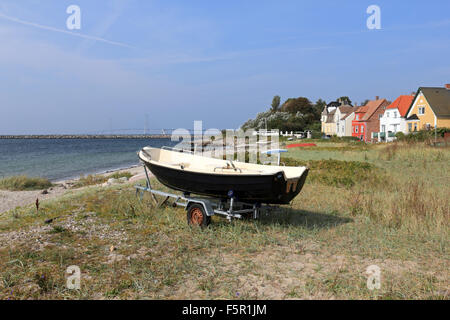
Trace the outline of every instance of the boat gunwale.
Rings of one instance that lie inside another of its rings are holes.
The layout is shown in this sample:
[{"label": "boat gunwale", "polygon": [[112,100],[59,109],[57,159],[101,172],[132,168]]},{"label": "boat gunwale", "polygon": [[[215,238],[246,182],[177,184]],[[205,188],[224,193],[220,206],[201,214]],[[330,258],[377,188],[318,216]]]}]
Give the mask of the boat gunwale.
[{"label": "boat gunwale", "polygon": [[[151,156],[146,153],[145,148],[158,149],[164,150],[166,152],[171,152],[182,153],[178,151],[166,150],[159,148],[148,147],[144,147],[138,152],[138,156],[140,160],[147,163],[151,163],[156,165],[174,169],[176,170],[190,172],[200,174],[204,174],[218,176],[272,176],[281,173],[283,174],[285,180],[297,179],[301,178],[305,171],[309,169],[307,166],[291,167],[289,166],[284,168],[303,168],[303,171],[299,174],[293,177],[287,177],[286,173],[281,166],[278,170],[274,170],[272,166],[257,164],[259,166],[263,166],[272,169],[272,172],[254,172],[256,173],[246,172],[248,173],[234,171],[229,173],[210,171],[207,172],[200,169],[196,170],[191,168],[182,168],[175,165],[151,159]],[[188,155],[192,157],[197,157],[210,159],[227,162],[227,160],[205,157],[193,154]],[[233,163],[243,163],[238,161],[233,161]],[[141,157],[141,153],[143,153],[145,158]],[[233,171],[233,168],[228,169]]]},{"label": "boat gunwale", "polygon": [[282,170],[269,173],[250,173],[238,172],[234,171],[229,173],[216,172],[212,171],[209,172],[193,170],[189,170],[188,168],[183,169],[174,165],[172,165],[152,160],[142,159],[139,155],[139,157],[144,163],[148,163],[157,166],[175,170],[183,172],[187,172],[192,173],[204,175],[210,175],[228,177],[232,176],[243,177],[267,176],[273,176],[282,173],[286,180],[284,172]]}]

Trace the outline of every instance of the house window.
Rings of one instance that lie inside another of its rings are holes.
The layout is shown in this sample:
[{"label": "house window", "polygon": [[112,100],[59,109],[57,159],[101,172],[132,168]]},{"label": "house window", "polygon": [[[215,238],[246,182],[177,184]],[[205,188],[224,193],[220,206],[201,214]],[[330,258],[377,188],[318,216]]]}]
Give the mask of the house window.
[{"label": "house window", "polygon": [[365,132],[364,131],[364,126],[361,126],[361,133]]},{"label": "house window", "polygon": [[379,114],[379,119],[381,119],[383,115],[381,114]]},{"label": "house window", "polygon": [[419,107],[418,110],[418,114],[420,115],[424,115],[425,113],[425,107]]},{"label": "house window", "polygon": [[344,132],[344,126],[342,126],[342,132]]},{"label": "house window", "polygon": [[414,131],[417,131],[417,123],[414,123]]},{"label": "house window", "polygon": [[397,112],[394,112],[394,118],[397,118]]},{"label": "house window", "polygon": [[355,133],[358,133],[358,126],[356,126],[355,129]]},{"label": "house window", "polygon": [[385,132],[386,130],[385,125],[382,125],[382,132]]},{"label": "house window", "polygon": [[411,132],[412,130],[412,123],[408,123],[408,131]]},{"label": "house window", "polygon": [[386,115],[386,117],[389,117],[389,112],[387,112]]}]

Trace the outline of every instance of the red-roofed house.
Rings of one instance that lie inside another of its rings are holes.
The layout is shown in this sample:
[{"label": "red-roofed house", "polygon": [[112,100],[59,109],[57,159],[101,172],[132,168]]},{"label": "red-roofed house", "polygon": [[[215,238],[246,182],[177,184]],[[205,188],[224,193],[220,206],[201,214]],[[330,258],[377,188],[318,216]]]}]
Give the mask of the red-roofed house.
[{"label": "red-roofed house", "polygon": [[401,95],[391,104],[387,107],[383,115],[380,120],[379,137],[380,141],[394,141],[396,132],[402,132],[406,134],[408,133],[406,123],[406,115],[414,99],[414,95]]},{"label": "red-roofed house", "polygon": [[355,112],[355,117],[352,123],[352,136],[356,137],[363,141],[368,142],[374,141],[373,133],[377,133],[380,127],[380,119],[384,112],[386,107],[390,104],[386,99],[379,99],[379,97],[375,97],[377,98],[368,102],[365,106],[358,108]]}]

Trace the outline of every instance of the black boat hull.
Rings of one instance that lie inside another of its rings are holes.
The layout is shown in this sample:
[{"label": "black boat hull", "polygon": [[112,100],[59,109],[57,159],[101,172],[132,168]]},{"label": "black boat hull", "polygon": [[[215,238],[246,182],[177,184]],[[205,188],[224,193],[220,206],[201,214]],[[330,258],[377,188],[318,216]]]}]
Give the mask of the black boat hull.
[{"label": "black boat hull", "polygon": [[288,204],[301,190],[308,174],[308,169],[305,170],[301,177],[294,179],[286,180],[282,171],[271,175],[249,175],[241,174],[237,175],[223,174],[214,174],[202,173],[176,169],[158,165],[152,162],[145,162],[146,166],[162,184],[170,188],[184,192],[226,199],[229,191],[233,191],[233,196],[239,201],[251,203],[278,204]]}]

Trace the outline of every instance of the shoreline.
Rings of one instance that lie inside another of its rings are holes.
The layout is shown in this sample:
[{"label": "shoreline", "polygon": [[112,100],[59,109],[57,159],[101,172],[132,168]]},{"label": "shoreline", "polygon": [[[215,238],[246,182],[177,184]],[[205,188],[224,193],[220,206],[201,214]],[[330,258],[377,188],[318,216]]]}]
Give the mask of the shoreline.
[{"label": "shoreline", "polygon": [[126,165],[118,167],[113,167],[106,169],[100,169],[96,171],[92,172],[87,172],[79,174],[75,176],[70,176],[63,178],[54,179],[50,179],[48,180],[54,184],[59,184],[63,183],[67,181],[76,181],[80,179],[80,178],[84,176],[95,175],[106,175],[112,173],[120,172],[121,171],[131,169],[142,166],[139,164],[135,164],[133,165]]},{"label": "shoreline", "polygon": [[[67,179],[51,182],[55,185],[47,189],[37,190],[29,191],[16,191],[0,190],[0,214],[2,214],[18,207],[23,207],[34,204],[36,200],[43,201],[60,197],[70,192],[74,192],[88,188],[103,186],[107,187],[110,184],[99,184],[75,188],[70,187],[81,178],[77,178]],[[115,173],[128,172],[132,173],[132,177],[122,184],[130,184],[145,178],[145,172],[142,165],[136,165],[125,168],[110,169],[94,174],[99,175],[107,176]],[[149,171],[149,176],[153,176],[152,175]],[[48,193],[43,193],[44,190]]]}]

